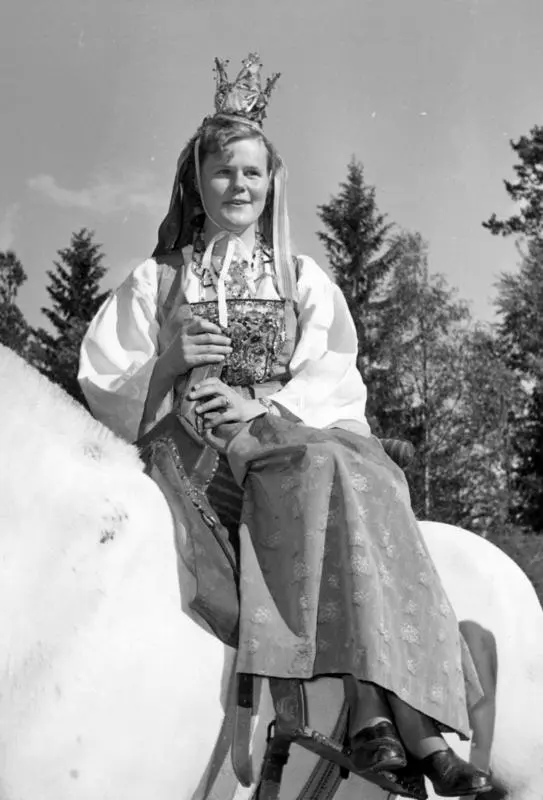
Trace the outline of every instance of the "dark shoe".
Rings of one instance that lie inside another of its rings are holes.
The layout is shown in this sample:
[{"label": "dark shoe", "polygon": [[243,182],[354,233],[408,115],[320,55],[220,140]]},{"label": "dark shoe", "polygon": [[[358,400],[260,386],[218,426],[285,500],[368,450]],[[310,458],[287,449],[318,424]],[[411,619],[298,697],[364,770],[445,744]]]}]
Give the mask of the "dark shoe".
[{"label": "dark shoe", "polygon": [[462,759],[450,748],[433,753],[420,761],[422,771],[432,783],[436,794],[443,797],[455,797],[469,795],[477,795],[489,791],[493,788],[488,775]]},{"label": "dark shoe", "polygon": [[354,767],[358,773],[393,770],[405,767],[407,762],[405,750],[392,724],[384,721],[363,729],[350,740],[350,757]]}]

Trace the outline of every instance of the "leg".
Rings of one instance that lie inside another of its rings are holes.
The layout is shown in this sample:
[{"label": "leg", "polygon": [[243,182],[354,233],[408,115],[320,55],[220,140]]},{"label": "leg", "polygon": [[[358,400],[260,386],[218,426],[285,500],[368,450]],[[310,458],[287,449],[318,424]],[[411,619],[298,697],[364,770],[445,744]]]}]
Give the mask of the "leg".
[{"label": "leg", "polygon": [[448,745],[440,733],[434,721],[400,700],[397,696],[390,694],[388,699],[393,712],[395,721],[401,737],[408,751],[419,760],[436,752],[447,749]]},{"label": "leg", "polygon": [[392,716],[385,692],[374,684],[357,680],[351,675],[345,675],[343,679],[345,695],[349,708],[349,729],[348,733],[353,762],[359,772],[386,770],[401,768],[406,762],[405,752],[392,721]]},{"label": "leg", "polygon": [[434,721],[406,704],[397,697],[389,693],[388,699],[393,712],[395,721],[407,751],[419,761],[423,772],[432,782],[437,796],[454,797],[478,794],[490,791],[492,787],[488,775],[457,756],[444,739]]},{"label": "leg", "polygon": [[350,675],[344,675],[343,681],[346,700],[349,706],[349,734],[351,738],[365,728],[371,727],[381,722],[387,722],[392,724],[392,716],[390,707],[387,701],[385,692],[375,685],[367,682],[360,681]]}]

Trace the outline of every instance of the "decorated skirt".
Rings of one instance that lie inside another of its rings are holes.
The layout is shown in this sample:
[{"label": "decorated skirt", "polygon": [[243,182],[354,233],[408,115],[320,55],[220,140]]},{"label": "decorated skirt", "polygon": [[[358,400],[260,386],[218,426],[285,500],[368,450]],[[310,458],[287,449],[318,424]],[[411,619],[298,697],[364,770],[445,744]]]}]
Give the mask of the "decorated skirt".
[{"label": "decorated skirt", "polygon": [[378,440],[337,429],[319,430],[268,415],[255,420],[233,439],[228,450],[229,463],[244,492],[240,534],[240,630],[238,671],[287,678],[309,679],[318,675],[347,674],[379,685],[438,722],[443,729],[469,735],[466,699],[466,680],[471,704],[481,698],[480,686],[454,614],[412,512],[407,484],[402,471],[387,456]]}]

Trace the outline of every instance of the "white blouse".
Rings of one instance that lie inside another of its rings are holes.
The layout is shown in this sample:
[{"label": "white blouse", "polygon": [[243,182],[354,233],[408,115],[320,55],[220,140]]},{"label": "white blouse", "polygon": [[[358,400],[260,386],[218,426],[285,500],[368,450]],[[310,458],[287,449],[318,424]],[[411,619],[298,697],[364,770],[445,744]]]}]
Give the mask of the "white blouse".
[{"label": "white blouse", "polygon": [[[366,388],[356,366],[357,340],[355,327],[342,293],[312,258],[300,256],[297,311],[300,335],[290,363],[291,378],[287,384],[269,397],[301,419],[306,425],[318,428],[341,427],[366,436],[371,433],[365,417]],[[156,319],[158,276],[157,263],[149,258],[136,268],[116,291],[104,303],[89,326],[81,347],[79,381],[93,415],[123,438],[133,442],[137,437],[150,379],[157,357],[158,324]],[[183,284],[188,303],[202,300],[201,285],[190,264]],[[272,278],[266,274],[254,284],[254,296],[263,299],[277,298]],[[214,288],[207,287],[204,299],[213,299]]]}]

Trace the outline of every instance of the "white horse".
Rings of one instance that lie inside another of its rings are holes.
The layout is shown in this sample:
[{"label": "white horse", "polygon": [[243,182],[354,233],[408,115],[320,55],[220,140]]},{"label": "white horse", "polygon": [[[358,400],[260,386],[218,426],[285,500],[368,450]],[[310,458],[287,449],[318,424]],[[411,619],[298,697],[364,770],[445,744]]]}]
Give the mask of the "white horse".
[{"label": "white horse", "polygon": [[[0,800],[189,800],[204,795],[204,774],[222,723],[224,690],[233,655],[181,610],[180,587],[188,580],[176,558],[171,517],[160,491],[143,473],[136,449],[117,439],[60,391],[7,349],[0,350]],[[497,657],[497,709],[491,757],[492,772],[510,800],[540,800],[543,796],[543,613],[529,581],[515,564],[487,541],[449,526],[423,522],[422,530],[460,621],[471,620],[494,637]],[[317,759],[295,747],[299,755],[287,767],[281,800],[296,800]],[[335,800],[386,800],[386,792],[353,776],[340,784]],[[223,800],[250,798],[253,790],[240,787],[225,772],[208,796]],[[263,698],[253,740],[255,762],[258,766],[266,724],[272,716],[268,696]],[[324,790],[312,800],[326,800]]]}]

